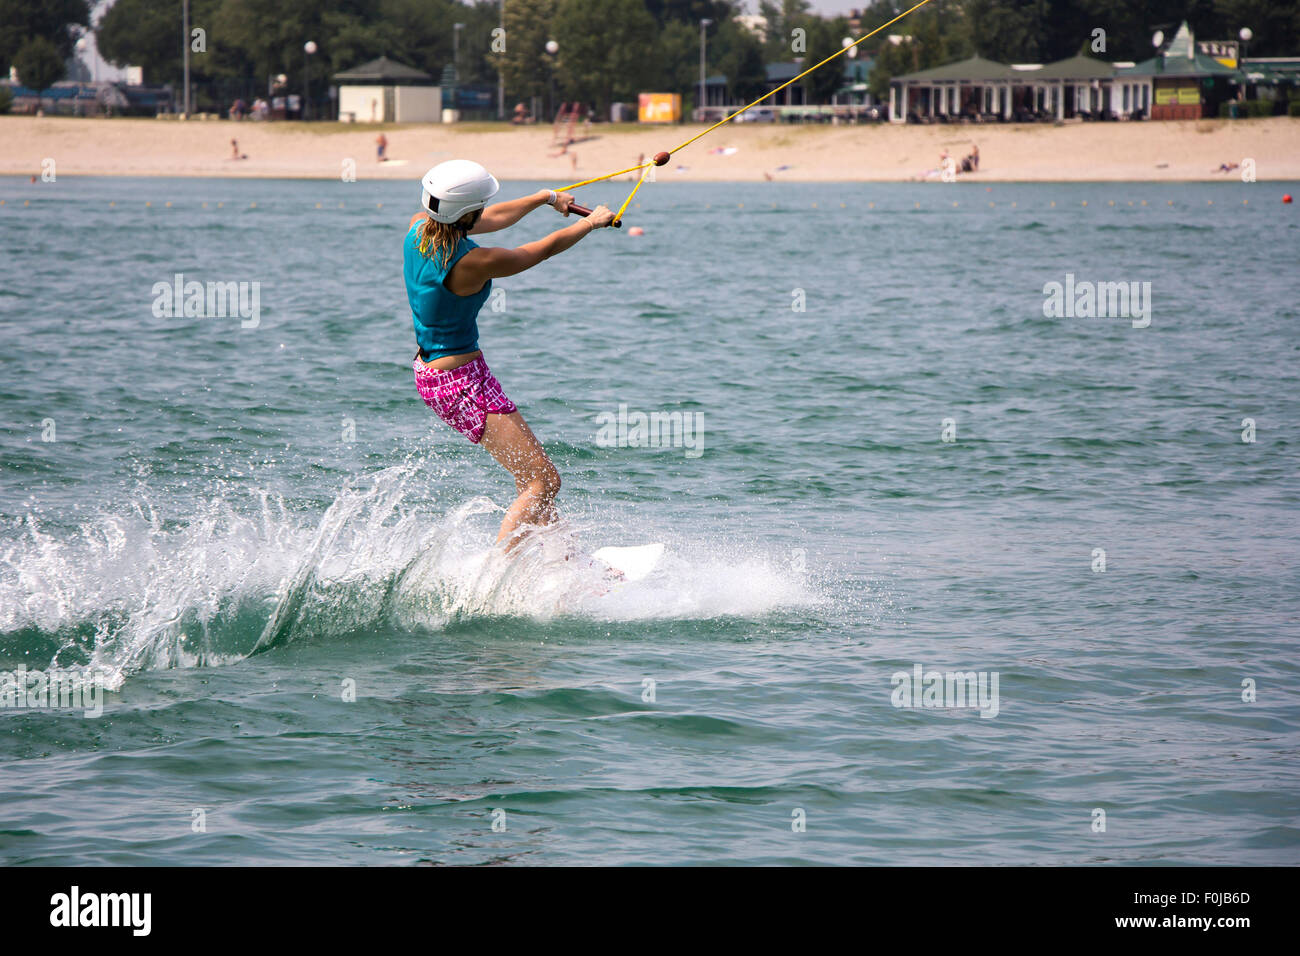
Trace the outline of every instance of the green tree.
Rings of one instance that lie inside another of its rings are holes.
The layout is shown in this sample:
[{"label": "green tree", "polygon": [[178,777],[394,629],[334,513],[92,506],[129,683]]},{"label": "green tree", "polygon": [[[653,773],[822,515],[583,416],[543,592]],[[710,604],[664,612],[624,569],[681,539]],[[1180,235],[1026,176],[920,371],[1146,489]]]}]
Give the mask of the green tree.
[{"label": "green tree", "polygon": [[453,59],[454,23],[465,21],[466,7],[451,0],[379,0],[379,21],[392,27],[394,41],[386,55],[426,71],[437,78]]},{"label": "green tree", "polygon": [[[874,64],[868,80],[872,95],[878,98],[887,98],[891,77],[931,68],[970,55],[971,47],[965,21],[959,22],[950,14],[946,17],[941,10],[931,10],[926,6],[880,35]],[[878,3],[863,20],[876,24],[886,22],[896,14],[889,3]],[[897,43],[890,39],[891,34],[902,39]]]},{"label": "green tree", "polygon": [[[301,0],[295,3],[285,3],[278,0],[222,0],[215,13],[209,33],[212,43],[232,49],[241,73],[263,82],[269,77],[283,73],[290,77],[290,87],[300,87],[301,76],[306,66],[303,44],[310,39],[318,44],[317,62],[331,62],[330,39],[321,18],[329,11],[326,0]],[[374,2],[353,5],[355,11],[373,21],[378,16]],[[338,4],[334,4],[331,12],[347,12],[338,10]]]},{"label": "green tree", "polygon": [[1247,44],[1246,55],[1250,57],[1261,56],[1294,56],[1300,48],[1300,3],[1271,0],[1215,0],[1214,7],[1216,36],[1201,34],[1203,39],[1237,39],[1240,31],[1243,27],[1252,29],[1253,37]]},{"label": "green tree", "polygon": [[646,51],[655,49],[658,27],[641,0],[559,0],[555,17],[554,37],[559,44],[559,75],[565,92],[583,102],[596,102],[598,113],[606,113],[610,102],[633,99],[653,75],[647,64]]},{"label": "green tree", "polygon": [[12,65],[19,50],[28,40],[41,37],[50,41],[61,58],[66,59],[72,55],[76,38],[74,28],[87,26],[89,22],[89,5],[87,0],[0,0],[0,66],[6,70]]},{"label": "green tree", "polygon": [[[652,81],[660,91],[681,93],[693,103],[698,96],[699,49],[699,28],[678,20],[668,20],[660,32],[653,61],[659,69]],[[689,115],[689,109],[684,105],[684,113]]]},{"label": "green tree", "polygon": [[96,28],[96,47],[105,60],[118,66],[134,65],[141,68],[147,83],[179,83],[182,71],[183,42],[180,12],[176,3],[162,0],[118,0],[102,17]]},{"label": "green tree", "polygon": [[[505,84],[511,98],[540,96],[545,93],[551,65],[545,47],[549,39],[556,39],[560,44],[559,63],[567,62],[574,52],[569,49],[566,37],[556,37],[559,27],[556,17],[558,0],[514,0],[506,5],[505,28],[506,51],[498,55]],[[584,31],[591,29],[591,23],[584,25]]]},{"label": "green tree", "polygon": [[[1033,5],[1025,3],[1009,3],[1004,0],[968,0],[963,9],[966,17],[971,46],[977,55],[1000,62],[1023,62],[1036,45],[1036,20]],[[1081,35],[1085,41],[1091,38],[1091,27]]]},{"label": "green tree", "polygon": [[700,20],[707,18],[718,24],[738,13],[743,4],[734,0],[644,0],[646,9],[660,26],[664,26],[671,22],[675,22],[693,25],[698,32]]},{"label": "green tree", "polygon": [[[807,69],[843,49],[843,39],[849,35],[847,18],[826,19],[817,17],[804,17],[799,22],[806,31],[806,49],[801,64],[801,69]],[[801,82],[805,89],[805,103],[828,103],[845,84],[844,76],[847,53],[810,74]]]},{"label": "green tree", "polygon": [[492,32],[499,24],[499,8],[496,2],[475,2],[461,6],[457,21],[465,24],[460,41],[460,74],[462,84],[495,84],[498,76],[498,57],[491,52]]},{"label": "green tree", "polygon": [[726,76],[728,94],[732,101],[749,102],[770,89],[764,62],[762,43],[752,32],[731,20],[727,20],[710,28],[713,33],[709,42],[709,73],[719,72]]},{"label": "green tree", "polygon": [[330,73],[347,70],[386,54],[401,61],[402,57],[393,55],[397,45],[392,24],[383,22],[376,16],[365,16],[349,11],[331,11],[321,15],[322,39],[317,41],[325,55],[323,61]]},{"label": "green tree", "polygon": [[914,72],[914,66],[919,58],[919,53],[913,42],[897,43],[887,42],[877,49],[868,83],[870,92],[875,99],[880,100],[888,97],[891,78]]},{"label": "green tree", "polygon": [[793,31],[797,28],[807,29],[807,21],[818,18],[811,14],[811,6],[808,0],[760,0],[758,13],[766,19],[765,43],[763,51],[765,60],[770,63],[788,62],[798,55],[793,49]]},{"label": "green tree", "polygon": [[37,92],[39,110],[43,92],[63,77],[66,71],[64,59],[53,42],[44,36],[36,36],[29,40],[18,50],[13,59],[13,65],[17,71],[20,82],[25,86]]},{"label": "green tree", "polygon": [[288,75],[290,88],[301,89],[307,62],[302,45],[309,40],[316,42],[318,51],[312,58],[313,87],[319,88],[321,68],[329,75],[383,55],[438,77],[452,55],[453,27],[463,7],[449,0],[247,0],[220,0],[209,38],[235,54],[241,75],[263,79],[282,73]]}]

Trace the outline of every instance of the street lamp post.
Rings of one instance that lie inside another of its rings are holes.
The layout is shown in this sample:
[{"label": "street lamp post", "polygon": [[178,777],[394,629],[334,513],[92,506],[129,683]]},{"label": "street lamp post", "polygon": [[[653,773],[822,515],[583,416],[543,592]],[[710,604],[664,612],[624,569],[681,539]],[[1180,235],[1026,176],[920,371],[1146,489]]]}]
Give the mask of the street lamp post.
[{"label": "street lamp post", "polygon": [[700,89],[699,104],[700,109],[703,110],[706,100],[706,29],[714,21],[709,18],[703,18],[700,22],[700,72],[699,85]]},{"label": "street lamp post", "polygon": [[1246,98],[1246,87],[1249,83],[1249,77],[1245,61],[1249,42],[1253,37],[1253,31],[1248,27],[1242,27],[1239,32],[1239,37],[1241,41],[1241,53],[1238,59],[1238,67],[1242,74],[1245,81],[1240,84],[1238,96],[1239,101],[1244,102]]},{"label": "street lamp post", "polygon": [[[84,53],[88,46],[87,36],[83,35],[75,42],[75,48],[78,53]],[[74,108],[77,116],[81,114],[81,105],[79,91],[78,94],[74,99]]]},{"label": "street lamp post", "polygon": [[555,57],[558,52],[559,46],[556,40],[550,39],[545,45],[545,49],[548,55],[549,73],[549,103],[548,114],[553,120],[555,115],[554,100]]},{"label": "street lamp post", "polygon": [[[846,50],[846,56],[851,59],[856,59],[858,52],[858,48],[854,43],[854,38],[847,36],[842,38],[842,48]],[[849,95],[850,117],[856,122],[856,105],[854,93],[850,92]],[[832,101],[833,105],[837,105],[837,96],[833,96]],[[856,72],[851,75],[853,80],[857,79]]]},{"label": "street lamp post", "polygon": [[184,63],[183,72],[184,91],[183,100],[185,117],[189,117],[191,110],[190,54],[189,0],[184,0],[183,5],[183,59]]},{"label": "street lamp post", "polygon": [[453,74],[456,84],[459,85],[459,40],[460,32],[464,27],[465,23],[453,23]]},{"label": "street lamp post", "polygon": [[[504,100],[504,79],[502,54],[498,54],[498,119],[503,121],[505,117]],[[501,0],[500,23],[500,27],[504,37],[505,23],[505,0]]]},{"label": "street lamp post", "polygon": [[98,84],[97,66],[98,56],[97,48],[93,47],[93,33],[85,30],[76,42],[76,49],[80,52],[90,51],[88,58],[91,67],[92,77],[92,82]]},{"label": "street lamp post", "polygon": [[303,119],[310,119],[311,111],[310,84],[310,56],[316,53],[318,48],[316,42],[308,40],[304,45],[304,50],[305,54],[304,61],[305,66],[304,73],[304,92]]}]

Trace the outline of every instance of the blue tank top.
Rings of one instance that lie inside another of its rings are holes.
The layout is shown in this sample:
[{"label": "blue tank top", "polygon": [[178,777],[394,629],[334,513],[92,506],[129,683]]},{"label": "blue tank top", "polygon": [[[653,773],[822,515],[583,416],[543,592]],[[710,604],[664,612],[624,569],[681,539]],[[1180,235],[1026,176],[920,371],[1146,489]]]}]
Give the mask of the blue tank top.
[{"label": "blue tank top", "polygon": [[404,245],[404,276],[417,342],[426,360],[444,356],[469,353],[478,349],[477,314],[491,292],[490,279],[475,295],[458,296],[445,286],[446,276],[463,255],[478,245],[467,237],[462,237],[445,261],[436,262],[433,257],[422,254],[419,248],[421,219],[408,230]]}]

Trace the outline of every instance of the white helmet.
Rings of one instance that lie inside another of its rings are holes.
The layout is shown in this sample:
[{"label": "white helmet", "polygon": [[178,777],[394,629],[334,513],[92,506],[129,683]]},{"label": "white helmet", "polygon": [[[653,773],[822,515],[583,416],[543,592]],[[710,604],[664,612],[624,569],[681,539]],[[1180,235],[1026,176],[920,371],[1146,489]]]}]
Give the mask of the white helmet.
[{"label": "white helmet", "polygon": [[422,179],[422,206],[435,221],[448,224],[457,222],[467,213],[484,208],[488,200],[499,191],[499,183],[484,167],[473,161],[458,159],[444,162],[430,169]]}]

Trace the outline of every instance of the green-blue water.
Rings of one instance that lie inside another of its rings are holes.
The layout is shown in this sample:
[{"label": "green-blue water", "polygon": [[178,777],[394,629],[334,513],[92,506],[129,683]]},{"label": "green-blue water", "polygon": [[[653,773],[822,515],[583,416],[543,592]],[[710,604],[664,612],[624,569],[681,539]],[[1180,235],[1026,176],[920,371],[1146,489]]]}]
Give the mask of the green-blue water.
[{"label": "green-blue water", "polygon": [[[512,486],[488,456],[436,420],[414,391],[399,243],[419,195],[413,184],[76,179],[36,185],[0,180],[0,670],[59,668],[108,680],[105,713],[0,709],[0,859],[7,863],[1300,863],[1299,448],[1298,213],[1277,200],[1297,185],[647,185],[627,220],[647,234],[601,232],[529,273],[500,282],[504,308],[480,320],[486,358],[562,470],[566,532],[585,548],[663,540],[669,554],[651,577],[596,598],[584,573],[537,545],[512,565],[484,558]],[[998,711],[894,707],[891,675],[914,667],[998,674]],[[1151,282],[1150,327],[1122,318],[1044,318],[1044,284],[1077,280]],[[198,281],[260,282],[260,319],[155,317],[153,285],[179,273]],[[600,443],[598,416],[620,409],[702,415],[704,452]],[[560,222],[545,208],[502,236],[509,244],[540,236]],[[584,201],[618,203],[627,185],[583,189]]]}]

